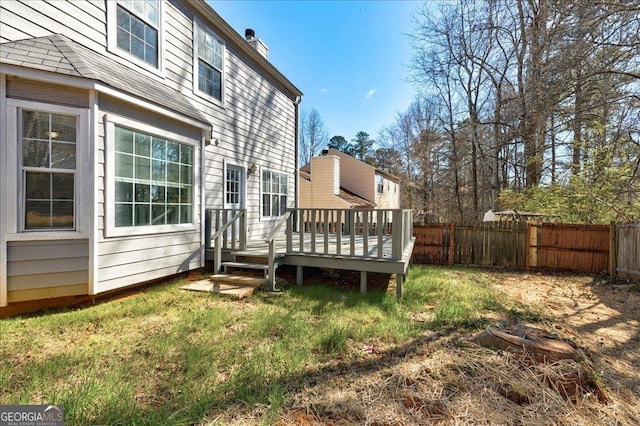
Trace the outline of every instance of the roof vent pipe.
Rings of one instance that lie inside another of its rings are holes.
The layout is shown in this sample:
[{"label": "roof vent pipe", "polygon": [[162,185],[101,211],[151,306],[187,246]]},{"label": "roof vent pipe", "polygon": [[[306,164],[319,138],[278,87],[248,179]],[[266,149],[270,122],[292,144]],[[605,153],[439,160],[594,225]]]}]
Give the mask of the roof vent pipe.
[{"label": "roof vent pipe", "polygon": [[252,29],[249,28],[245,30],[245,38],[247,41],[255,39],[255,31]]}]

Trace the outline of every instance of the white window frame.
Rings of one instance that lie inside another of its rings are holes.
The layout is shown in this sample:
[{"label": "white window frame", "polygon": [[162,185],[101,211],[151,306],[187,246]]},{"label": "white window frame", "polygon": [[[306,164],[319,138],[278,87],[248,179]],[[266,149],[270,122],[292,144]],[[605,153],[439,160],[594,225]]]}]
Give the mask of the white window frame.
[{"label": "white window frame", "polygon": [[385,179],[383,175],[381,174],[376,174],[376,192],[379,194],[384,194],[385,192],[384,187]]},{"label": "white window frame", "polygon": [[[104,119],[106,140],[105,141],[105,201],[104,212],[105,238],[142,235],[150,235],[166,233],[195,231],[199,229],[199,224],[195,221],[200,209],[200,153],[199,149],[200,141],[127,118],[110,114],[106,114]],[[192,219],[190,224],[174,224],[139,226],[121,227],[115,227],[115,126],[120,126],[161,138],[193,146],[192,171],[192,195],[193,199],[192,206]]]},{"label": "white window frame", "polygon": [[[90,176],[89,163],[90,146],[92,146],[90,135],[89,110],[85,108],[77,108],[45,103],[12,99],[7,99],[6,123],[7,151],[7,169],[6,182],[8,188],[15,188],[15,195],[7,197],[7,208],[6,212],[7,226],[7,241],[67,239],[83,239],[89,237],[89,226],[94,209],[89,191],[93,187],[92,182],[88,182],[83,177]],[[24,188],[22,160],[22,142],[19,137],[21,133],[21,123],[18,122],[20,110],[26,110],[73,115],[77,117],[77,125],[76,162],[74,186],[74,229],[25,229],[24,208]]]},{"label": "white window frame", "polygon": [[[226,43],[211,27],[206,25],[201,21],[195,18],[193,21],[193,73],[193,93],[219,106],[223,107],[225,104],[225,82],[227,55]],[[216,37],[222,48],[221,90],[221,98],[220,100],[199,89],[199,55],[198,51],[199,45],[199,34],[201,27],[205,27]]]},{"label": "white window frame", "polygon": [[[107,49],[108,51],[128,60],[144,69],[160,76],[164,76],[164,16],[165,4],[164,0],[159,0],[159,21],[156,28],[158,32],[158,48],[157,46],[158,61],[157,68],[131,53],[118,47],[117,44],[117,8],[119,4],[119,0],[106,0],[107,22]],[[144,18],[131,11],[127,7],[126,9],[140,19],[148,23]]]},{"label": "white window frame", "polygon": [[[275,220],[281,217],[283,215],[277,216],[270,215],[268,216],[263,214],[263,194],[264,196],[263,176],[264,172],[269,172],[273,174],[277,174],[281,176],[285,176],[287,179],[287,193],[285,194],[280,193],[277,195],[286,195],[287,199],[287,205],[284,210],[289,209],[288,205],[290,200],[290,182],[291,180],[289,174],[279,171],[266,168],[260,168],[260,194],[259,203],[260,215],[261,219],[268,220]],[[271,191],[270,194],[274,194]],[[269,210],[272,211],[272,208]],[[284,214],[284,212],[281,213]]]}]

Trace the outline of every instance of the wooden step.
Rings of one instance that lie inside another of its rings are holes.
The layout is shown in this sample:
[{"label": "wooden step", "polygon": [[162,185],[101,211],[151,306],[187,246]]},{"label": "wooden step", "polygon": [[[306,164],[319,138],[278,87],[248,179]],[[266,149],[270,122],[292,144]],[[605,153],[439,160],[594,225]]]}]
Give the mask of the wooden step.
[{"label": "wooden step", "polygon": [[[267,248],[267,250],[252,250],[236,251],[232,251],[229,253],[237,257],[250,257],[267,258],[269,253]],[[283,253],[275,253],[275,258],[283,257],[286,255]]]},{"label": "wooden step", "polygon": [[210,277],[210,281],[214,283],[242,286],[261,287],[266,285],[267,279],[248,276],[235,275],[227,274],[215,274]]},{"label": "wooden step", "polygon": [[268,270],[268,265],[259,263],[237,262],[222,262],[222,266],[225,267],[249,269]]}]

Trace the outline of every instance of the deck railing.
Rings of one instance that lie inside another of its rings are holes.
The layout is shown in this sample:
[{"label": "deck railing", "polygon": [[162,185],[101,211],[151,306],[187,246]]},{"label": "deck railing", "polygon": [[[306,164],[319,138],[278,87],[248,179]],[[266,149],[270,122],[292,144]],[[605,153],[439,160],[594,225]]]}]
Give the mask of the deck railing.
[{"label": "deck railing", "polygon": [[206,241],[206,249],[213,249],[214,272],[218,272],[221,266],[222,252],[223,249],[237,250],[241,251],[246,249],[247,238],[246,215],[246,209],[206,209],[206,226],[205,231],[207,236]]},{"label": "deck railing", "polygon": [[361,210],[347,209],[313,209],[301,208],[288,210],[292,213],[287,220],[286,233],[286,253],[301,253],[323,255],[330,255],[399,260],[403,259],[403,252],[413,237],[413,223],[411,210],[390,209],[366,209]]}]

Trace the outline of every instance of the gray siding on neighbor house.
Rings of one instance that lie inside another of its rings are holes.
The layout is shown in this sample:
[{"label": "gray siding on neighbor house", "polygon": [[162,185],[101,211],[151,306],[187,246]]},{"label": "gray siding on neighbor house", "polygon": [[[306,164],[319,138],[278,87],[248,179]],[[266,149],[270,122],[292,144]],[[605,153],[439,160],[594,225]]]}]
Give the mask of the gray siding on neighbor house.
[{"label": "gray siding on neighbor house", "polygon": [[87,294],[88,282],[88,240],[24,241],[11,241],[7,243],[7,275],[8,301],[13,302],[76,295]]}]

